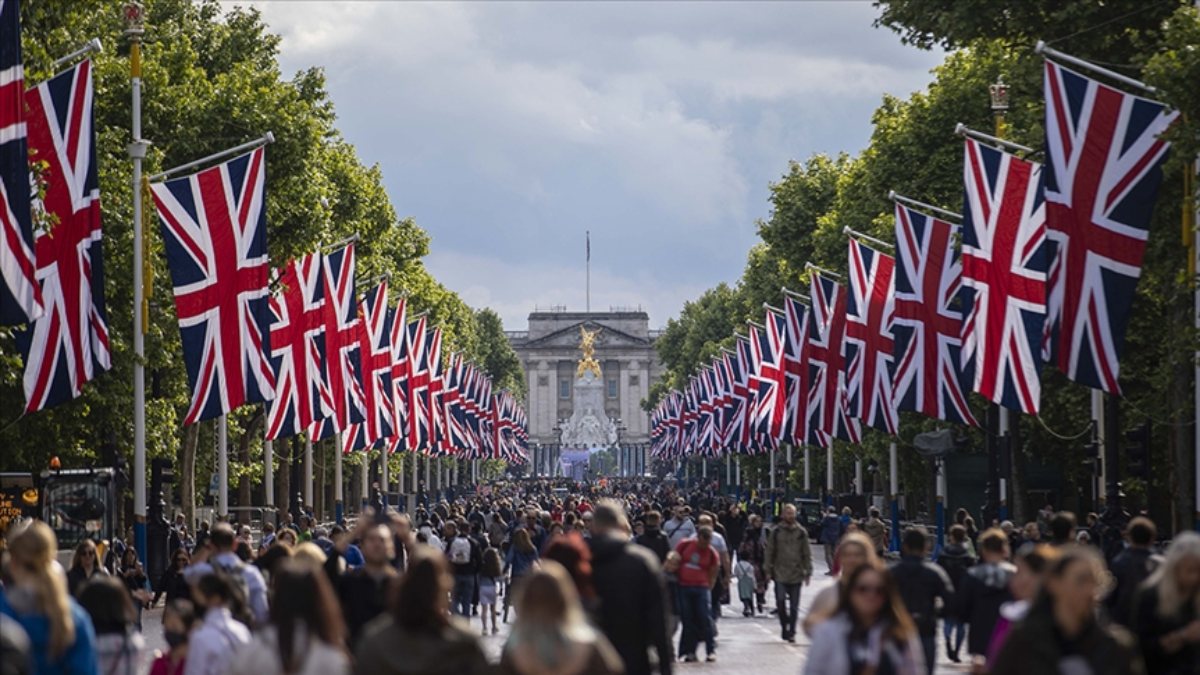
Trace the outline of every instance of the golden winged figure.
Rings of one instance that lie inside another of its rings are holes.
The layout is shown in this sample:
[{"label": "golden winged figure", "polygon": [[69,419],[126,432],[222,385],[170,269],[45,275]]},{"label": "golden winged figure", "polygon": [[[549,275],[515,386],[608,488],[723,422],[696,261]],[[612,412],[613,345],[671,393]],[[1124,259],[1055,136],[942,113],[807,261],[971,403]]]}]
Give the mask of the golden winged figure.
[{"label": "golden winged figure", "polygon": [[581,342],[580,349],[582,358],[579,360],[577,370],[577,378],[581,378],[585,372],[591,371],[598,380],[602,377],[600,366],[595,357],[595,341],[600,332],[600,328],[590,332],[580,325]]}]

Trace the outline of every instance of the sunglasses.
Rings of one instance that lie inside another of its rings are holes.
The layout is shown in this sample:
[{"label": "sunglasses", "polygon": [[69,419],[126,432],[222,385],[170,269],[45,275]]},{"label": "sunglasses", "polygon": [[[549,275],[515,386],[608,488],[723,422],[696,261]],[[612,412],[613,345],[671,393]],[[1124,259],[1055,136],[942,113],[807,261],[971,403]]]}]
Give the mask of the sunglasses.
[{"label": "sunglasses", "polygon": [[881,585],[875,585],[867,584],[865,585],[861,585],[855,586],[853,590],[855,594],[867,595],[868,594],[874,595],[881,598],[884,594],[885,588]]},{"label": "sunglasses", "polygon": [[96,551],[94,550],[85,550],[81,552],[81,555],[90,557],[94,557],[96,555]]}]

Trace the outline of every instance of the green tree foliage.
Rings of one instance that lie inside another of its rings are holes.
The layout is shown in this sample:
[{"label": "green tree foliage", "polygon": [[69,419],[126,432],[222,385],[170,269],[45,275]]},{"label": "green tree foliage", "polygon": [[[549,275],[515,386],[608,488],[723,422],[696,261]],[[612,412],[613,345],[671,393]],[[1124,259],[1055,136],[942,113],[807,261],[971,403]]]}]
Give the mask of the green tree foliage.
[{"label": "green tree foliage", "polygon": [[[1163,101],[1184,111],[1189,120],[1171,131],[1180,151],[1161,188],[1122,362],[1122,427],[1129,428],[1149,419],[1155,424],[1156,459],[1179,475],[1192,475],[1187,453],[1191,355],[1197,342],[1190,314],[1191,293],[1184,249],[1180,246],[1181,168],[1195,155],[1200,102],[1194,84],[1200,76],[1200,17],[1195,9],[1171,2],[1060,3],[1051,1],[895,0],[875,3],[882,11],[877,23],[897,31],[904,41],[926,49],[938,45],[954,49],[935,70],[929,87],[906,98],[886,96],[872,118],[874,128],[868,147],[853,158],[816,156],[803,163],[792,162],[779,182],[771,186],[771,216],[759,225],[760,243],[751,249],[743,276],[731,290],[719,285],[685,308],[658,345],[669,374],[663,386],[676,386],[712,354],[687,338],[703,335],[701,343],[719,344],[731,334],[717,330],[761,315],[763,301],[778,305],[781,285],[806,291],[805,262],[845,272],[847,256],[846,226],[890,242],[895,236],[889,190],[959,212],[962,206],[962,142],[952,134],[957,122],[991,133],[995,127],[987,86],[1001,77],[1010,87],[1011,103],[1003,134],[1035,149],[1043,144],[1042,58],[1032,49],[1039,38],[1059,49],[1151,81],[1160,88]],[[1089,417],[1088,391],[1047,366],[1043,380],[1041,419],[1020,417],[1021,458],[1057,465],[1068,485],[1089,485],[1090,474],[1081,461]],[[861,447],[838,444],[835,470],[844,475],[855,456],[886,462],[887,437],[870,431]],[[1148,494],[1171,494],[1179,515],[1185,515],[1190,488],[1163,471],[1153,477]],[[901,471],[907,493],[921,495],[932,478],[922,461],[903,451]],[[938,422],[905,412],[898,439],[904,447],[916,433],[938,427]],[[712,296],[735,294],[738,306],[726,323],[698,308],[713,308]],[[975,430],[967,436],[973,447],[983,448],[983,435]],[[973,397],[973,408],[982,416],[983,400]]]},{"label": "green tree foliage", "polygon": [[[224,8],[216,0],[151,0],[146,3],[146,33],[143,40],[143,136],[153,142],[145,167],[148,174],[213,153],[272,131],[277,141],[267,148],[267,214],[269,247],[275,265],[356,234],[359,280],[390,274],[392,293],[407,293],[412,313],[428,311],[431,325],[444,329],[446,351],[460,351],[513,387],[521,382],[511,369],[516,356],[484,312],[478,313],[433,278],[420,261],[429,251],[429,236],[410,218],[399,218],[384,189],[380,167],[364,165],[336,127],[336,115],[320,68],[305,69],[286,78],[276,62],[280,38],[270,32],[256,9]],[[131,137],[129,50],[118,5],[98,0],[22,3],[26,81],[32,85],[52,75],[51,62],[95,36],[104,40],[105,52],[94,57],[97,152],[102,194],[107,303],[114,368],[87,385],[78,400],[14,421],[23,407],[20,358],[10,333],[0,332],[0,425],[0,466],[13,470],[43,467],[51,454],[60,455],[65,467],[109,463],[132,454],[132,244],[131,167],[125,148]],[[185,436],[180,422],[189,400],[170,283],[153,209],[146,212],[148,259],[154,278],[146,338],[147,446],[150,456],[175,456]],[[244,433],[254,433],[247,450],[252,461],[231,466],[231,475],[261,478],[260,407],[242,409],[229,417],[231,454]],[[197,471],[202,477],[211,465],[212,425],[203,424],[195,441],[201,453]]]}]

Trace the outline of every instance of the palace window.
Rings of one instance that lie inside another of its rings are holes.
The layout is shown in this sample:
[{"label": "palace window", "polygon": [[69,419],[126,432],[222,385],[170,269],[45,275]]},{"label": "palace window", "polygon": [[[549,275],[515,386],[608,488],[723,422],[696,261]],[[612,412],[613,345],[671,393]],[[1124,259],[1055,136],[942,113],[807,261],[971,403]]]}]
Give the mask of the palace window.
[{"label": "palace window", "polygon": [[570,380],[564,378],[559,380],[559,399],[569,399],[571,396],[571,385]]},{"label": "palace window", "polygon": [[617,379],[613,378],[607,380],[607,398],[614,399],[618,398],[618,383]]}]

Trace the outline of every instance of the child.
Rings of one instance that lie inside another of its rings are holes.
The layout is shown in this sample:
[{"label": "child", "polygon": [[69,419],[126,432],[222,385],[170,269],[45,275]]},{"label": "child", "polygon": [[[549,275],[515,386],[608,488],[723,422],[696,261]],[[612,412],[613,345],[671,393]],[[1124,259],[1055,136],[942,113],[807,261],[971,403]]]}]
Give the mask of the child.
[{"label": "child", "polygon": [[739,560],[734,569],[734,576],[738,582],[738,592],[743,605],[743,617],[750,617],[754,616],[754,603],[756,583],[754,566],[748,559],[752,549],[744,545],[743,549],[746,553],[739,553]]},{"label": "child", "polygon": [[498,579],[503,575],[499,550],[494,547],[488,547],[482,557],[479,580],[479,602],[481,606],[480,614],[482,625],[482,632],[484,636],[488,635],[488,617],[491,616],[492,635],[496,635],[498,631],[496,621],[497,613],[496,606]]}]

